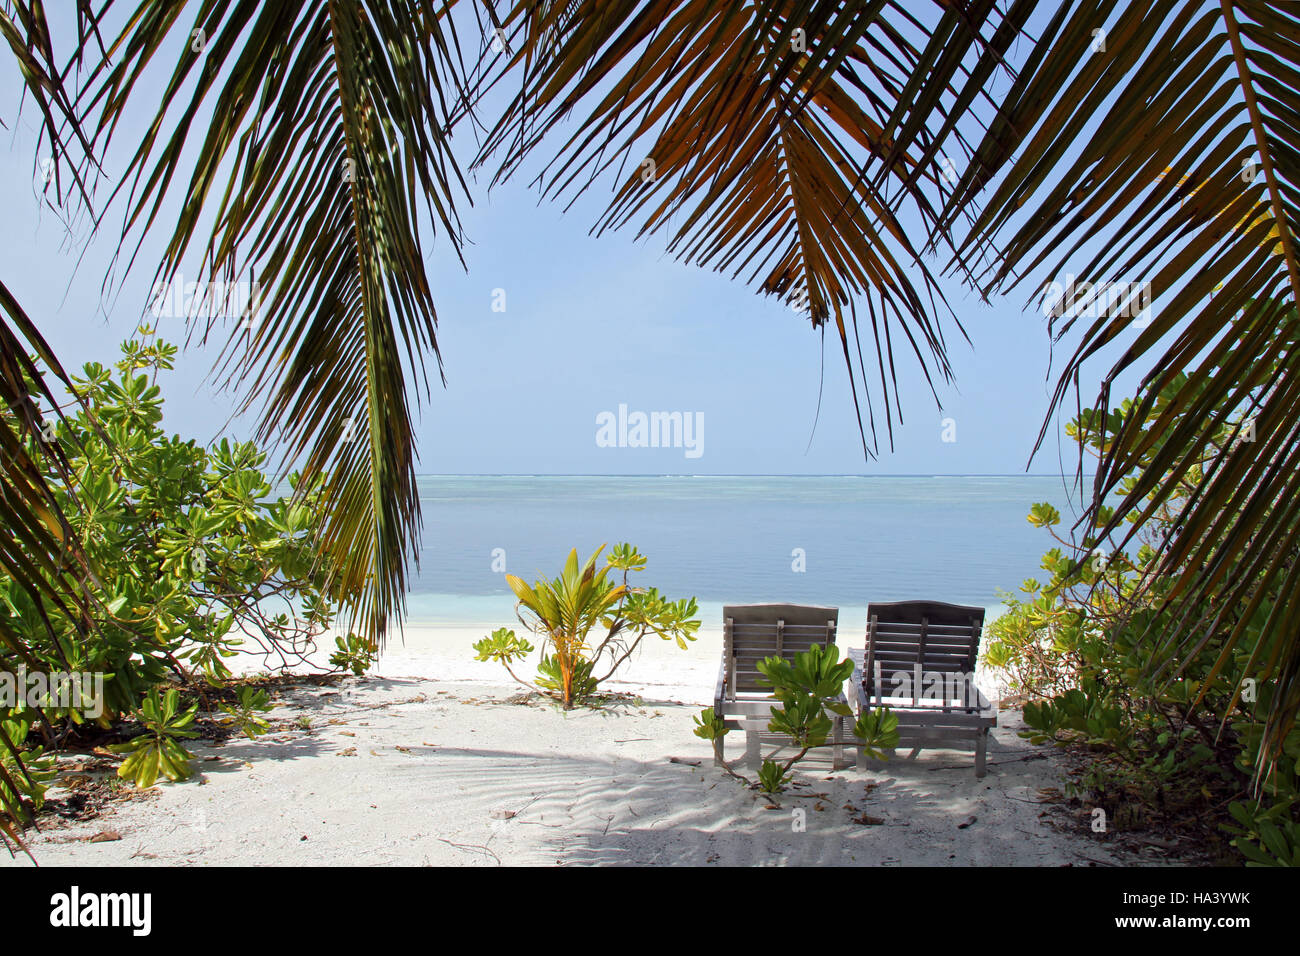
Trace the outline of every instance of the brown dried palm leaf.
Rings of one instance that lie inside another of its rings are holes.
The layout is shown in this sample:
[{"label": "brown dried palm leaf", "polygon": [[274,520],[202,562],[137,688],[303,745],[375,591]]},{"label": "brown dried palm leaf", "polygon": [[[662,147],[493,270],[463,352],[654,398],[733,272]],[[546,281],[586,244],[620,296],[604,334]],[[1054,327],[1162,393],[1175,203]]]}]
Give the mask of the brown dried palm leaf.
[{"label": "brown dried palm leaf", "polygon": [[[989,2],[937,4],[921,19],[901,3],[775,2],[717,4],[696,0],[571,0],[565,3],[518,0],[498,20],[520,91],[485,141],[478,163],[500,161],[496,182],[512,174],[572,114],[578,120],[536,181],[544,196],[576,198],[609,170],[616,179],[615,194],[593,232],[638,224],[638,235],[665,232],[669,250],[680,260],[746,279],[762,294],[778,296],[809,316],[815,327],[832,321],[848,367],[866,454],[878,453],[876,413],[858,334],[861,305],[869,323],[886,432],[891,440],[898,408],[895,348],[910,350],[934,392],[934,376],[952,376],[939,313],[943,299],[897,213],[905,201],[924,222],[938,215],[928,199],[931,183],[942,187],[949,160],[942,148],[964,149],[964,140],[945,116],[945,94],[962,98],[1002,65],[1002,54],[1018,32]],[[904,129],[917,150],[899,151],[893,138]],[[868,408],[864,424],[855,367]]]}]

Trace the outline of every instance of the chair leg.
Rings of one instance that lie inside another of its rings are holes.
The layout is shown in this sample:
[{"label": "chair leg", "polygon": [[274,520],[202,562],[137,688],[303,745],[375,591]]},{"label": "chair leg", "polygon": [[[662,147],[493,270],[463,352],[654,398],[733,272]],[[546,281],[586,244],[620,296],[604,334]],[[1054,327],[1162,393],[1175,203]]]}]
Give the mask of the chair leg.
[{"label": "chair leg", "polygon": [[715,765],[721,766],[725,766],[724,743],[725,736],[718,736],[713,740],[714,761]]},{"label": "chair leg", "polygon": [[975,773],[977,778],[983,778],[986,773],[986,750],[988,730],[983,728],[977,738],[975,757]]},{"label": "chair leg", "polygon": [[844,758],[844,717],[835,717],[834,726],[833,769],[838,770],[846,766]]},{"label": "chair leg", "polygon": [[761,743],[759,733],[757,730],[746,728],[746,765],[756,770],[760,767],[762,762],[761,753]]}]

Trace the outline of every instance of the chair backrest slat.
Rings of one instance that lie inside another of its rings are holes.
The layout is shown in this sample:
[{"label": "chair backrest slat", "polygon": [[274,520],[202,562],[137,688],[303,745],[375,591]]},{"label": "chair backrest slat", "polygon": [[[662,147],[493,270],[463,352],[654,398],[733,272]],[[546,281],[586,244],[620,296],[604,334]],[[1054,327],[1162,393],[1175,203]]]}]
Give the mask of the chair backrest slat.
[{"label": "chair backrest slat", "polygon": [[924,689],[921,685],[923,675],[974,675],[985,612],[983,607],[954,605],[940,602],[910,601],[868,605],[867,643],[865,657],[864,687],[870,699],[894,696],[900,674],[907,676],[914,705]]},{"label": "chair backrest slat", "polygon": [[733,605],[724,607],[724,659],[726,663],[727,692],[733,699],[737,693],[769,692],[771,688],[759,682],[761,675],[756,665],[769,656],[781,656],[788,659],[814,645],[822,645],[835,642],[839,608],[783,604],[761,605]]}]

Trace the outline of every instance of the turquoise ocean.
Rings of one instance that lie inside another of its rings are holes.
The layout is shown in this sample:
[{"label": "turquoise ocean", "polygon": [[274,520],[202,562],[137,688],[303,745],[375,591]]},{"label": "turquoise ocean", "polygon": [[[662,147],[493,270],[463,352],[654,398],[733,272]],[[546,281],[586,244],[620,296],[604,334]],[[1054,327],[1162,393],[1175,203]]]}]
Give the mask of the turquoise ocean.
[{"label": "turquoise ocean", "polygon": [[409,583],[407,617],[409,624],[513,623],[513,600],[500,569],[527,579],[556,574],[572,547],[584,558],[599,545],[630,541],[648,558],[647,570],[633,576],[634,583],[657,586],[669,598],[697,596],[707,621],[723,603],[798,602],[862,609],[868,602],[925,599],[986,606],[995,614],[1002,607],[999,591],[1015,591],[1027,577],[1039,576],[1041,555],[1056,543],[1025,520],[1033,501],[1051,501],[1070,522],[1070,490],[1061,476],[759,476],[426,476],[419,479],[423,524],[419,566]]}]

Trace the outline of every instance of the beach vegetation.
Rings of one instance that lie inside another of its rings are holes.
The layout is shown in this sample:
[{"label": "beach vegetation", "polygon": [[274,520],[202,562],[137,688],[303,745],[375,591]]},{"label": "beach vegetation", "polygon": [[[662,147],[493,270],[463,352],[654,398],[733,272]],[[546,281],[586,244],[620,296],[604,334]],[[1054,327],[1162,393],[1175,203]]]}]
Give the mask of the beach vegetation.
[{"label": "beach vegetation", "polygon": [[[766,793],[774,795],[782,791],[794,766],[814,749],[836,745],[831,739],[835,718],[852,718],[852,710],[842,698],[843,685],[853,674],[853,662],[846,657],[841,661],[836,645],[812,645],[789,659],[772,655],[756,664],[763,682],[770,686],[776,703],[770,709],[769,731],[784,736],[793,752],[782,760],[775,760],[776,752],[761,764],[757,785],[731,770],[733,775]],[[871,758],[884,760],[899,743],[898,718],[887,706],[865,710],[851,725],[852,739],[846,746],[863,748]],[[695,736],[711,741],[726,735],[731,730],[711,706],[694,717]]]},{"label": "beach vegetation", "polygon": [[704,709],[693,718],[695,726],[693,733],[698,737],[712,741],[724,736],[731,731],[726,725],[724,718],[717,714],[712,706]]},{"label": "beach vegetation", "polygon": [[[1205,624],[1199,642],[1175,652],[1176,616],[1190,610],[1178,600],[1181,575],[1164,570],[1161,556],[1176,519],[1203,487],[1220,451],[1241,440],[1245,421],[1240,414],[1221,418],[1213,447],[1188,466],[1167,470],[1159,494],[1148,494],[1140,507],[1116,516],[1107,505],[1070,531],[1063,531],[1060,510],[1045,502],[1034,504],[1028,520],[1056,540],[1041,561],[1046,580],[1029,579],[1005,598],[1008,612],[989,624],[985,663],[999,670],[1022,701],[1027,739],[1073,749],[1084,763],[1074,795],[1102,808],[1118,829],[1169,827],[1207,846],[1223,861],[1244,860],[1254,865],[1293,863],[1300,851],[1300,731],[1292,723],[1275,754],[1266,755],[1269,720],[1286,690],[1281,638],[1267,627],[1280,602],[1279,583],[1265,579],[1239,597],[1213,593],[1189,609]],[[1143,416],[1150,445],[1145,467],[1159,467],[1167,434],[1159,428],[1168,404],[1192,388],[1184,376],[1174,376],[1153,408],[1128,399],[1111,411],[1085,409],[1065,427],[1068,435],[1092,454],[1103,458],[1117,426]],[[1139,530],[1126,549],[1101,534],[1117,517]],[[1229,578],[1249,574],[1248,566],[1231,564],[1222,570]],[[1125,501],[1140,479],[1134,474],[1119,485]]]},{"label": "beach vegetation", "polygon": [[[240,652],[288,666],[303,665],[331,624],[339,600],[317,546],[322,488],[290,475],[286,495],[273,495],[272,481],[262,470],[268,456],[251,442],[218,441],[209,447],[165,430],[160,377],[171,370],[177,349],[143,326],[136,337],[121,344],[121,358],[112,368],[89,362],[73,381],[79,397],[63,414],[24,436],[23,452],[63,519],[64,549],[50,562],[33,561],[23,577],[0,566],[0,630],[10,638],[0,648],[0,673],[93,674],[102,677],[94,694],[17,700],[0,712],[0,752],[23,758],[0,772],[0,799],[17,813],[16,794],[38,804],[42,777],[20,771],[51,746],[137,724],[146,732],[126,745],[121,773],[142,786],[189,775],[189,757],[176,741],[187,735],[200,706],[207,707],[208,690],[230,682],[229,658]],[[230,716],[250,736],[266,728],[256,715],[266,704],[265,693],[244,687]],[[362,668],[365,640],[348,633],[349,670]],[[68,596],[60,602],[41,601],[33,582],[46,592]],[[183,707],[178,701],[181,691],[194,700]]]},{"label": "beach vegetation", "polygon": [[786,772],[786,767],[768,758],[761,764],[758,774],[758,788],[761,792],[771,795],[780,794],[792,780],[792,776]]},{"label": "beach vegetation", "polygon": [[171,687],[160,695],[157,686],[151,687],[135,714],[144,731],[124,743],[110,746],[113,752],[127,755],[119,766],[118,776],[143,788],[152,787],[161,774],[174,781],[188,778],[192,773],[190,762],[194,756],[179,742],[184,739],[198,737],[198,732],[192,728],[198,713],[198,703],[193,703],[181,710],[179,691]]},{"label": "beach vegetation", "polygon": [[512,664],[525,659],[532,654],[535,648],[526,638],[518,637],[512,629],[502,626],[474,644],[473,648],[476,652],[476,659],[482,661],[494,661],[504,666],[512,678],[522,684],[528,684],[513,671]]},{"label": "beach vegetation", "polygon": [[527,658],[535,648],[509,628],[500,628],[473,645],[478,660],[502,663],[515,680],[559,702],[566,710],[592,699],[599,689],[636,651],[644,639],[652,635],[685,649],[695,638],[700,624],[696,599],[667,600],[656,588],[632,585],[629,575],[645,570],[647,558],[626,542],[611,549],[602,565],[603,544],[581,565],[576,549],[571,551],[558,577],[539,579],[531,585],[512,574],[505,579],[517,598],[516,614],[523,627],[541,639],[542,655],[535,684],[520,679],[510,666]]},{"label": "beach vegetation", "polygon": [[350,672],[355,676],[361,676],[367,673],[377,660],[378,650],[373,641],[359,635],[350,633],[335,637],[336,648],[329,658],[330,665],[336,669]]},{"label": "beach vegetation", "polygon": [[221,703],[220,709],[243,735],[250,739],[255,739],[269,731],[270,725],[263,715],[272,709],[269,694],[265,689],[246,686],[239,688],[235,703]]},{"label": "beach vegetation", "polygon": [[[11,807],[29,806],[38,811],[43,805],[48,782],[56,776],[55,757],[40,744],[34,744],[22,750],[0,747],[0,805]],[[0,719],[0,733],[5,741],[26,742],[32,725],[28,719]]]},{"label": "beach vegetation", "polygon": [[536,685],[544,691],[563,700],[567,692],[574,702],[585,702],[595,693],[598,685],[592,675],[593,661],[583,658],[573,660],[567,676],[561,662],[561,655],[557,653],[550,656],[543,655],[539,661]]}]

